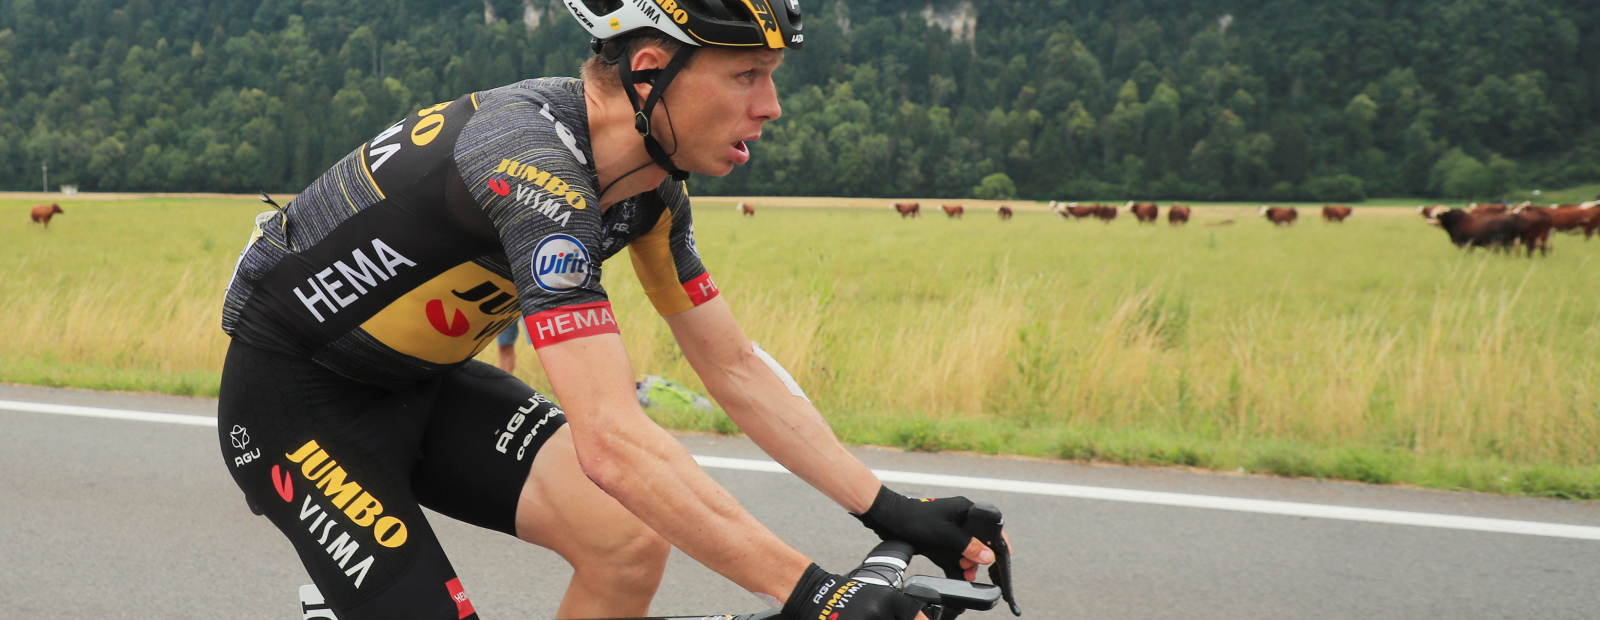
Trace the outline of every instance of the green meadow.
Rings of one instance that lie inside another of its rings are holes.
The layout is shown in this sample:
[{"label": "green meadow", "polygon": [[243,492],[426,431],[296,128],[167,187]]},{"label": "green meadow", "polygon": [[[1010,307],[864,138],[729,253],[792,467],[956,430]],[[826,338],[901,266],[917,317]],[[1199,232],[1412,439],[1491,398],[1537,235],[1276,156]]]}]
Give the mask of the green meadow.
[{"label": "green meadow", "polygon": [[[728,202],[709,199],[696,204],[698,248],[749,335],[788,367],[843,438],[851,443],[1263,473],[1571,498],[1600,498],[1600,370],[1593,353],[1600,329],[1600,243],[1559,234],[1548,259],[1462,252],[1410,211],[1362,208],[1344,225],[1325,224],[1309,210],[1293,228],[1273,228],[1246,210],[1200,210],[1189,227],[1139,226],[1126,214],[1110,225],[1021,211],[1009,223],[977,210],[959,222],[936,215],[904,220],[886,209],[761,209],[754,218],[739,217]],[[261,204],[245,199],[154,199],[68,202],[48,232],[26,222],[24,201],[0,202],[0,248],[0,315],[10,319],[0,346],[0,382],[214,395],[226,339],[219,329],[221,291]],[[613,260],[604,273],[637,372],[699,384],[642,293],[626,260]],[[721,414],[658,410],[657,421],[677,429],[736,432]],[[541,391],[548,387],[531,350],[522,346],[518,373]]]}]

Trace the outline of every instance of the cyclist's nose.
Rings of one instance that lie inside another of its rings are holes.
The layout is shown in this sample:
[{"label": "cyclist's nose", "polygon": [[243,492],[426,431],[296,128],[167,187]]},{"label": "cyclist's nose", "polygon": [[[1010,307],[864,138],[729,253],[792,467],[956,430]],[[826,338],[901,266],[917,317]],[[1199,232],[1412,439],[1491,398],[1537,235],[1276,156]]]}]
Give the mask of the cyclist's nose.
[{"label": "cyclist's nose", "polygon": [[774,82],[768,77],[763,83],[763,88],[758,90],[751,112],[753,118],[762,122],[777,120],[782,114],[781,103],[779,102]]}]

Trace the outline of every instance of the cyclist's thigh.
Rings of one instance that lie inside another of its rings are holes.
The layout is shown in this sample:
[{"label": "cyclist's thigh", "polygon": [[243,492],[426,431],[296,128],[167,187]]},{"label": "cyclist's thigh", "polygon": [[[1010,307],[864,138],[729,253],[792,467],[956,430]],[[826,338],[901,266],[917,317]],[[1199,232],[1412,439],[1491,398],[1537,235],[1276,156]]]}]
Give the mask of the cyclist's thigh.
[{"label": "cyclist's thigh", "polygon": [[390,392],[348,382],[308,361],[271,355],[235,342],[228,352],[219,405],[219,433],[225,460],[252,509],[266,516],[289,538],[314,582],[343,620],[359,620],[402,617],[453,620],[472,616],[454,572],[409,488],[409,475],[438,385],[423,384],[409,391]]},{"label": "cyclist's thigh", "polygon": [[590,481],[579,466],[563,412],[521,381],[489,365],[473,362],[451,373],[441,389],[439,403],[424,441],[423,456],[412,478],[416,494],[427,507],[467,522],[515,536],[551,549],[576,564],[591,557],[612,554],[635,542],[645,525]]},{"label": "cyclist's thigh", "polygon": [[422,442],[422,447],[411,478],[413,491],[424,506],[461,521],[515,536],[517,506],[531,467],[548,439],[565,424],[565,416],[550,401],[513,376],[485,363],[472,361],[448,373],[441,382],[436,404]]}]

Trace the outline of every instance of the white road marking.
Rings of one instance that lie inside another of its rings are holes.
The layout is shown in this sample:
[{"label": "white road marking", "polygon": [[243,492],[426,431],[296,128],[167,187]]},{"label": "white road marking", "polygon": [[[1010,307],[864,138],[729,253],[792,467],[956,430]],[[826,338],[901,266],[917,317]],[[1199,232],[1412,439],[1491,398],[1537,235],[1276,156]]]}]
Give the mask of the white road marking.
[{"label": "white road marking", "polygon": [[[1114,488],[873,469],[881,481],[952,488],[1217,510],[1362,522],[1600,541],[1600,527],[1461,516],[1315,504]],[[1,400],[1,410],[213,427],[218,424],[215,417]],[[764,473],[787,474],[787,470],[775,461],[695,455],[701,467]]]},{"label": "white road marking", "polygon": [[102,418],[198,426],[216,427],[217,423],[216,417],[113,409],[41,403],[0,400],[0,410]]},{"label": "white road marking", "polygon": [[[942,487],[1183,507],[1388,524],[1590,540],[1600,540],[1600,527],[1522,521],[1315,504],[1062,484],[873,469],[882,481]],[[702,467],[772,473],[788,473],[781,465],[772,461],[702,456],[695,456]]]}]

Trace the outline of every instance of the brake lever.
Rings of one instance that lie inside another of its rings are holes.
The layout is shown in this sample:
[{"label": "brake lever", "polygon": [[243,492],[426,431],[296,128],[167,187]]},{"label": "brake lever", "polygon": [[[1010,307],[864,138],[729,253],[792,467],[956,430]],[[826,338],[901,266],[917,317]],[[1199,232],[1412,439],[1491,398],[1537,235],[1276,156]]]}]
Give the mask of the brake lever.
[{"label": "brake lever", "polygon": [[1011,554],[1003,533],[1004,518],[999,509],[992,504],[985,502],[977,502],[968,512],[965,529],[970,534],[992,550],[996,559],[987,571],[992,583],[1000,588],[1003,599],[1007,602],[1014,616],[1020,617],[1022,613],[1015,599],[1012,580]]}]

